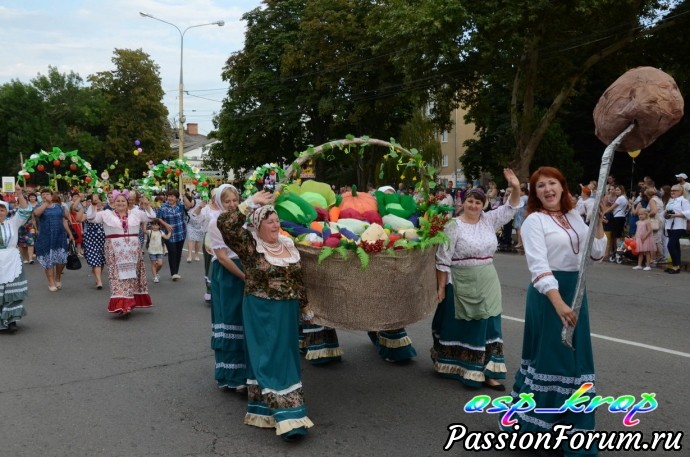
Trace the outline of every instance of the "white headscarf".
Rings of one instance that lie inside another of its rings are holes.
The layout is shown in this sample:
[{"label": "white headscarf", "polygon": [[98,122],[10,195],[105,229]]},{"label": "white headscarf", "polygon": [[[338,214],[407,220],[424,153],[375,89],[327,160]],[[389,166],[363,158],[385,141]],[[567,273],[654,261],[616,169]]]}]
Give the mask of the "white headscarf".
[{"label": "white headscarf", "polygon": [[221,212],[224,212],[225,210],[222,203],[222,194],[225,189],[230,188],[235,190],[239,197],[239,193],[233,185],[229,184],[221,184],[216,190],[215,194],[213,198],[215,204]]}]

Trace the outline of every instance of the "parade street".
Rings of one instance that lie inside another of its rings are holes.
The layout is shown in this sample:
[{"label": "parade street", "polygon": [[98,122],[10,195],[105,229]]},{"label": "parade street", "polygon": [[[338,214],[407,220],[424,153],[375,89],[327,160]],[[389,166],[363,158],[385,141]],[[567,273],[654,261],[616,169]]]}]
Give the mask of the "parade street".
[{"label": "parade street", "polygon": [[[214,379],[214,357],[210,345],[210,308],[203,302],[203,262],[181,263],[182,281],[171,281],[166,262],[159,284],[148,283],[155,307],[134,312],[126,319],[107,314],[108,285],[98,291],[87,267],[64,273],[62,290],[50,293],[41,265],[25,265],[31,293],[25,303],[28,312],[14,335],[0,334],[0,409],[3,418],[0,434],[0,456],[202,456],[410,456],[470,455],[460,440],[444,453],[450,424],[464,424],[468,432],[498,431],[497,414],[464,412],[465,404],[476,395],[502,396],[509,393],[522,345],[525,291],[530,279],[524,256],[497,253],[495,261],[504,293],[503,335],[508,372],[508,392],[466,389],[458,382],[436,376],[429,356],[431,316],[406,328],[419,355],[404,366],[387,363],[378,356],[365,332],[338,330],[344,355],[342,363],[316,367],[302,361],[305,402],[315,425],[303,442],[285,443],[271,430],[242,425],[247,397],[217,389]],[[640,424],[627,428],[623,423],[625,412],[610,413],[606,404],[597,409],[597,431],[638,431],[651,443],[653,431],[686,432],[690,418],[687,375],[690,371],[690,273],[669,276],[657,268],[650,272],[632,271],[631,266],[606,263],[594,266],[587,277],[598,396],[630,397],[627,408],[640,401],[643,393],[656,393],[657,409],[633,416]],[[647,450],[639,455],[689,455],[690,439],[686,434],[681,451]],[[490,450],[479,455],[530,456],[532,452]],[[624,451],[607,451],[604,456],[631,455]]]}]

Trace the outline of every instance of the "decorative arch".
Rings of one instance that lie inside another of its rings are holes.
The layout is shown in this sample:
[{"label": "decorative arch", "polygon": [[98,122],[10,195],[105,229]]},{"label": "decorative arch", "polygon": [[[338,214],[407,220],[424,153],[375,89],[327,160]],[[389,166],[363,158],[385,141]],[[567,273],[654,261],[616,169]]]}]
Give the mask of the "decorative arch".
[{"label": "decorative arch", "polygon": [[57,180],[62,179],[69,183],[70,186],[75,186],[79,188],[87,187],[96,192],[103,193],[102,184],[99,180],[96,171],[92,169],[91,164],[78,155],[78,150],[68,151],[63,151],[58,147],[53,147],[52,151],[46,151],[42,150],[38,153],[34,153],[23,163],[22,168],[18,174],[18,178],[25,184],[30,181],[32,177],[32,173],[41,172],[48,172],[52,169],[51,186],[57,190]]},{"label": "decorative arch", "polygon": [[192,178],[192,183],[203,199],[210,199],[210,183],[208,179],[205,175],[201,174],[199,168],[190,166],[186,161],[179,159],[174,160],[164,160],[158,164],[149,163],[149,170],[139,187],[139,189],[149,196],[164,184],[171,183],[184,173]]}]

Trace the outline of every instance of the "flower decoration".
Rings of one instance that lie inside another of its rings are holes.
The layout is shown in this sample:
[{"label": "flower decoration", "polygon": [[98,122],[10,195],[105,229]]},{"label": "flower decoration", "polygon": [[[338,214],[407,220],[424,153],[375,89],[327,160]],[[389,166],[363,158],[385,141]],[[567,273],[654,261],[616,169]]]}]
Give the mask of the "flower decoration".
[{"label": "flower decoration", "polygon": [[21,169],[18,174],[18,178],[25,183],[33,175],[37,172],[46,172],[52,168],[51,185],[56,188],[56,180],[61,179],[67,181],[71,187],[88,187],[93,190],[97,188],[98,177],[95,171],[91,169],[91,165],[78,155],[78,150],[63,152],[59,147],[55,147],[50,151],[42,151],[30,155],[29,159],[24,162]]},{"label": "flower decoration", "polygon": [[164,184],[171,184],[177,181],[178,177],[185,173],[188,177],[192,178],[192,183],[203,199],[210,199],[209,179],[204,175],[200,174],[196,167],[192,168],[186,161],[180,160],[164,160],[159,164],[154,164],[150,163],[148,172],[144,172],[145,175],[139,188],[147,195],[149,196]]},{"label": "flower decoration", "polygon": [[274,185],[279,183],[284,184],[285,178],[285,172],[283,168],[276,163],[267,163],[255,169],[250,175],[244,185],[243,197],[247,198],[255,193],[266,184],[265,180],[271,181]]}]

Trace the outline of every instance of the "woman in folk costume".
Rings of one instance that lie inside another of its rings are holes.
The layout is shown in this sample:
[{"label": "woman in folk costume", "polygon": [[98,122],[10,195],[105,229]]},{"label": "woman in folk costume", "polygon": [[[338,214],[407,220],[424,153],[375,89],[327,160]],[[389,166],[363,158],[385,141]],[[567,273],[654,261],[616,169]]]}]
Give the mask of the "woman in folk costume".
[{"label": "woman in folk costume", "polygon": [[148,292],[146,273],[142,252],[138,237],[141,224],[156,218],[147,199],[143,197],[140,202],[141,209],[128,209],[128,198],[130,193],[126,190],[120,191],[114,190],[113,194],[114,198],[114,209],[95,211],[95,207],[91,205],[87,214],[89,222],[103,224],[106,239],[105,244],[105,252],[111,295],[108,306],[108,312],[126,316],[135,308],[143,308],[152,306],[151,298]]},{"label": "woman in folk costume", "polygon": [[[521,366],[517,372],[511,396],[516,400],[523,394],[532,395],[537,408],[559,408],[585,383],[595,383],[595,373],[589,322],[587,297],[585,292],[578,317],[571,307],[575,292],[581,255],[586,251],[587,230],[597,230],[591,250],[591,260],[601,261],[606,253],[607,241],[601,219],[597,225],[588,227],[574,209],[565,179],[560,171],[551,167],[540,167],[530,177],[530,192],[528,202],[528,216],[521,227],[528,267],[532,278],[527,293]],[[512,418],[518,421],[520,432],[551,432],[555,424],[572,425],[575,431],[593,431],[595,427],[594,413],[536,413],[532,411],[515,414]],[[572,343],[574,350],[561,343],[561,331],[564,326],[575,326]],[[599,452],[594,448],[577,451],[594,456]],[[563,451],[569,456],[578,454],[566,446]],[[585,395],[592,395],[596,392],[593,386]]]},{"label": "woman in folk costume", "polygon": [[24,274],[22,260],[17,246],[19,229],[31,219],[32,209],[28,204],[18,183],[15,187],[16,197],[20,207],[14,216],[8,219],[9,206],[7,202],[0,200],[0,328],[0,332],[6,332],[13,333],[17,327],[17,321],[23,317],[26,313],[23,302],[28,293],[28,285]]},{"label": "woman in folk costume", "polygon": [[[239,391],[245,391],[247,378],[245,355],[245,347],[242,313],[242,306],[244,295],[244,282],[245,276],[238,257],[225,243],[217,225],[218,215],[213,215],[207,225],[211,248],[214,254],[210,264],[209,275],[211,279],[211,308],[212,330],[211,345],[215,353],[215,379],[219,387]],[[234,186],[224,183],[216,191],[214,197],[214,205],[224,211],[236,211],[239,204],[240,194]]]},{"label": "woman in folk costume", "polygon": [[[272,193],[261,191],[240,204],[238,210],[225,212],[218,217],[217,226],[227,246],[239,256],[245,275],[244,299],[242,312],[246,351],[248,402],[245,424],[265,428],[276,428],[276,434],[288,442],[301,438],[313,424],[307,416],[302,389],[300,360],[297,342],[300,313],[303,320],[308,323],[313,319],[313,313],[307,306],[307,297],[302,275],[299,252],[290,238],[280,234],[280,222],[273,206],[269,205],[275,197]],[[249,223],[249,229],[244,227],[246,219]]]},{"label": "woman in folk costume", "polygon": [[519,180],[511,169],[504,169],[504,175],[512,190],[508,203],[488,211],[483,211],[488,198],[480,188],[470,189],[463,195],[463,213],[444,227],[451,242],[439,247],[436,257],[437,283],[439,304],[432,322],[433,347],[431,353],[435,371],[442,376],[458,380],[469,387],[478,388],[484,386],[501,392],[506,389],[498,380],[506,377],[501,324],[502,302],[501,287],[493,262],[493,256],[498,246],[496,231],[514,217],[517,209],[521,205]]}]

